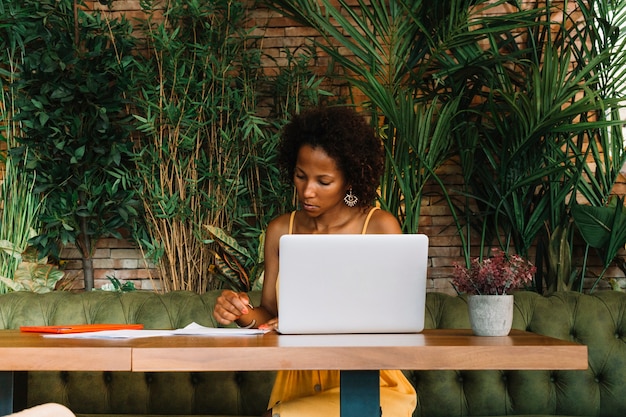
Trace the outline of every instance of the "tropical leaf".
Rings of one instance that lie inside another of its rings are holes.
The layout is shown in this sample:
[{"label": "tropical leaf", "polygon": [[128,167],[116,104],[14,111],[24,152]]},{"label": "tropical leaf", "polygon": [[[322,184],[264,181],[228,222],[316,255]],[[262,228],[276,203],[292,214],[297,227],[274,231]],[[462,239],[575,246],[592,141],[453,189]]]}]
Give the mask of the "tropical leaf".
[{"label": "tropical leaf", "polygon": [[0,240],[0,251],[2,251],[11,256],[17,259],[21,259],[21,254],[23,251],[16,247],[14,244],[7,240]]},{"label": "tropical leaf", "polygon": [[571,266],[571,248],[569,244],[569,227],[564,227],[560,225],[555,228],[550,237],[548,252],[548,272],[546,279],[547,294],[559,291],[565,291],[571,288],[572,267]]},{"label": "tropical leaf", "polygon": [[45,258],[37,262],[21,262],[17,268],[12,279],[0,276],[0,281],[9,288],[14,291],[29,291],[39,293],[44,293],[53,291],[57,282],[64,277],[64,272],[60,270],[54,265],[47,264],[47,259]]},{"label": "tropical leaf", "polygon": [[251,258],[248,250],[240,245],[234,238],[229,235],[222,229],[218,227],[210,225],[203,225],[209,234],[224,251],[228,254],[239,260],[240,264],[244,264]]},{"label": "tropical leaf", "polygon": [[612,261],[616,255],[618,251],[626,245],[626,210],[624,207],[624,197],[618,197],[613,199],[609,205],[605,207],[587,206],[578,204],[574,204],[571,210],[574,221],[581,235],[587,244],[596,249],[601,249],[605,254],[605,263]]},{"label": "tropical leaf", "polygon": [[214,257],[214,261],[210,268],[211,273],[215,274],[224,282],[233,288],[239,291],[250,291],[256,283],[258,289],[258,282],[263,270],[263,256],[264,238],[265,234],[261,233],[259,237],[258,259],[254,259],[250,254],[248,250],[239,244],[236,239],[229,235],[221,228],[205,224],[205,228],[218,247],[210,250]]}]

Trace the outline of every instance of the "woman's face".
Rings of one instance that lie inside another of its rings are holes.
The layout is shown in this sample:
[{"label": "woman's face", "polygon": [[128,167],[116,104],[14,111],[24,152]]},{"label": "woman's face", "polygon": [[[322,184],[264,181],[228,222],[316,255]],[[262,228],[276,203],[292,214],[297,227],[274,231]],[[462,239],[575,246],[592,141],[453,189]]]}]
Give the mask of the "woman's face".
[{"label": "woman's face", "polygon": [[343,204],[343,199],[348,188],[344,175],[339,169],[335,161],[321,148],[314,148],[309,145],[303,145],[299,150],[294,173],[294,182],[302,209],[308,214],[315,217],[333,208]]}]

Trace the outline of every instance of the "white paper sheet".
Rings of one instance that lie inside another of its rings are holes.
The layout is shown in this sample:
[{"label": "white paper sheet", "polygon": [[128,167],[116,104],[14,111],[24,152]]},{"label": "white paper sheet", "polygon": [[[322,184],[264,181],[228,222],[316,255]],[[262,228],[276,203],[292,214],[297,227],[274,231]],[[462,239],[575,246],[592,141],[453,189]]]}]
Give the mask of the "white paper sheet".
[{"label": "white paper sheet", "polygon": [[178,335],[196,335],[219,336],[255,335],[265,334],[271,330],[268,329],[263,330],[261,329],[227,328],[218,328],[202,326],[194,322],[180,329],[173,330],[173,334]]},{"label": "white paper sheet", "polygon": [[184,335],[207,336],[238,336],[261,335],[266,333],[270,330],[234,328],[215,328],[202,326],[194,322],[183,328],[172,330],[119,330],[61,334],[45,334],[44,337],[57,338],[88,338],[111,339],[126,339],[169,336]]}]

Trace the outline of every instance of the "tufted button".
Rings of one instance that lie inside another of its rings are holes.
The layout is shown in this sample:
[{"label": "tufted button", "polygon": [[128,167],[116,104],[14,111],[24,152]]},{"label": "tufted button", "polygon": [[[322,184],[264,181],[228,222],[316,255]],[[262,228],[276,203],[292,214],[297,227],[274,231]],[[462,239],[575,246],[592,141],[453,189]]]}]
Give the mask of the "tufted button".
[{"label": "tufted button", "polygon": [[550,372],[550,379],[549,377],[550,382],[554,383],[556,382],[558,378],[557,379],[557,374],[554,372]]},{"label": "tufted button", "polygon": [[234,380],[237,385],[242,385],[242,384],[244,381],[244,376],[243,372],[236,372],[234,376]]},{"label": "tufted button", "polygon": [[415,386],[419,383],[420,379],[419,378],[418,372],[410,372],[409,377],[411,381],[414,385]]},{"label": "tufted button", "polygon": [[103,377],[105,383],[109,384],[113,381],[113,377],[111,372],[104,372]]},{"label": "tufted button", "polygon": [[154,377],[150,374],[146,374],[145,376],[145,380],[147,384],[151,384],[154,380]]},{"label": "tufted button", "polygon": [[315,384],[314,388],[315,392],[321,392],[322,388],[320,384]]}]

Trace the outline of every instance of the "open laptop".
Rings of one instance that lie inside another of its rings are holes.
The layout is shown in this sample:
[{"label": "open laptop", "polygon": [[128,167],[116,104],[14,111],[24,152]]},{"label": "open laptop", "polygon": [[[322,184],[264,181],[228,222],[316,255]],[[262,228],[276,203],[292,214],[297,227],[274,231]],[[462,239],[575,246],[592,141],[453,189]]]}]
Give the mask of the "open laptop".
[{"label": "open laptop", "polygon": [[388,333],[409,333],[422,332],[424,325],[426,282],[428,254],[428,237],[422,234],[348,235],[295,235],[282,235],[280,243],[278,298],[279,318],[279,332],[285,334]]}]

